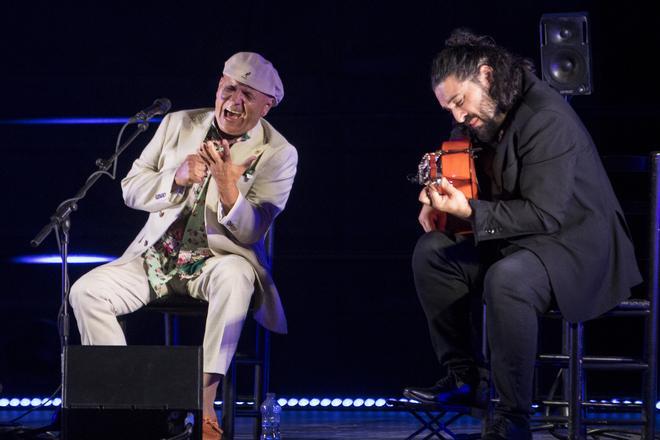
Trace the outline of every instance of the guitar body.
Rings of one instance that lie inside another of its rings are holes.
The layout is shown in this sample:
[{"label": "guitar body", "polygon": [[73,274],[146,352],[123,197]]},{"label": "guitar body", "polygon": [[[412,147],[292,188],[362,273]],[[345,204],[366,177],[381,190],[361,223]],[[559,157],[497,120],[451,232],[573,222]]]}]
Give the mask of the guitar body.
[{"label": "guitar body", "polygon": [[[417,182],[424,185],[439,185],[440,180],[443,176],[456,188],[460,190],[469,199],[477,199],[478,184],[474,160],[476,150],[472,148],[470,142],[466,140],[444,141],[439,150],[424,155],[418,167]],[[438,225],[439,230],[465,235],[471,233],[470,222],[442,213]]]}]

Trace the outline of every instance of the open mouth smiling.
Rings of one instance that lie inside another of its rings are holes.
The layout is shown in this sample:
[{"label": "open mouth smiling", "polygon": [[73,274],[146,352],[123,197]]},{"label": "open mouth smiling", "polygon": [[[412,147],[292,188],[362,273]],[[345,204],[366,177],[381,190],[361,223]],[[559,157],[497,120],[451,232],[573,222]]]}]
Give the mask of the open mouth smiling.
[{"label": "open mouth smiling", "polygon": [[240,119],[244,117],[244,112],[240,111],[233,110],[229,108],[225,108],[223,112],[223,117],[229,120],[236,120]]}]

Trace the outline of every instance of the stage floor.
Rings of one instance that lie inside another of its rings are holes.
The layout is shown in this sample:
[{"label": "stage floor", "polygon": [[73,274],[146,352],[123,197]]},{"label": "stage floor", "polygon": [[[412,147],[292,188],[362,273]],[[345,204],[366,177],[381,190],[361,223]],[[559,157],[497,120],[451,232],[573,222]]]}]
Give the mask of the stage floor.
[{"label": "stage floor", "polygon": [[[373,440],[406,439],[419,428],[420,424],[412,415],[406,412],[389,410],[376,411],[314,410],[283,410],[281,424],[282,438],[286,440]],[[480,420],[465,415],[451,426],[452,431],[458,434],[475,433],[480,432]],[[38,410],[20,420],[23,426],[36,427],[47,425],[51,419],[53,410]],[[237,430],[235,439],[240,440],[252,439],[253,418],[236,418]],[[0,410],[0,423],[5,423],[22,414],[25,411]],[[638,417],[634,414],[622,413],[607,416],[613,421]],[[536,432],[533,439],[555,439],[548,432]],[[424,439],[428,434],[429,430],[415,438]],[[639,436],[627,436],[622,438],[639,438]],[[657,417],[656,425],[660,424],[660,417]],[[0,439],[10,438],[3,436],[0,432]]]}]

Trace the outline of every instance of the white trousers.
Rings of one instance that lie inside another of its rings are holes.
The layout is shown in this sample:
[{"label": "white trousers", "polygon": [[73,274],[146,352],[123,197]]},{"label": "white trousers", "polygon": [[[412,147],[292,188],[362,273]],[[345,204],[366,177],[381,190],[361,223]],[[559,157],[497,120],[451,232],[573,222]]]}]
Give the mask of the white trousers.
[{"label": "white trousers", "polygon": [[[177,287],[168,286],[180,294],[187,294],[209,302],[203,345],[204,373],[225,374],[234,355],[254,290],[255,272],[250,263],[240,255],[224,255],[207,259],[198,277]],[[142,256],[121,265],[104,265],[91,270],[74,283],[70,292],[70,302],[77,321],[83,345],[126,345],[126,339],[116,317],[135,311],[156,298],[154,291],[150,288]]]}]

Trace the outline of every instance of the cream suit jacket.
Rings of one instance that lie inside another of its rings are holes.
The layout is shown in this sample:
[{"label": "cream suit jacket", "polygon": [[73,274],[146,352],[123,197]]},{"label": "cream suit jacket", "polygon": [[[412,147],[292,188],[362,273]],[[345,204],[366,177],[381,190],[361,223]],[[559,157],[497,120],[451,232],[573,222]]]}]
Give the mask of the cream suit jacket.
[{"label": "cream suit jacket", "polygon": [[[258,157],[251,167],[251,176],[244,175],[238,181],[239,198],[229,212],[223,212],[214,180],[209,183],[205,205],[205,221],[209,247],[215,255],[237,254],[244,257],[253,265],[256,275],[254,318],[269,330],[281,333],[287,333],[286,320],[280,298],[270,273],[270,266],[264,244],[264,237],[277,215],[284,209],[296,174],[297,150],[265,120],[261,119],[248,134],[250,139],[233,144],[230,154],[234,163],[243,163],[251,154]],[[132,208],[147,211],[149,216],[146,224],[122,256],[110,264],[121,264],[141,255],[160,238],[179,215],[192,193],[191,189],[173,186],[176,171],[188,154],[195,154],[206,135],[214,116],[212,109],[196,109],[168,114],[162,121],[155,135],[142,152],[121,184],[125,203]]]}]

